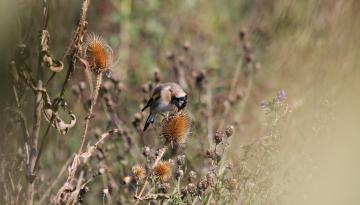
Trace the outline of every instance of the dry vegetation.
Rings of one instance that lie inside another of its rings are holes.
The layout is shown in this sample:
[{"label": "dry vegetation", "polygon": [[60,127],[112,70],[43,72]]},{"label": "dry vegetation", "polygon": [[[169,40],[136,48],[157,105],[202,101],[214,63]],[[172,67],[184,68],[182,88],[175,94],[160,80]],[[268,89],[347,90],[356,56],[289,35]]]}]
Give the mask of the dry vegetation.
[{"label": "dry vegetation", "polygon": [[[359,148],[359,71],[360,29],[358,22],[360,5],[358,1],[314,0],[269,0],[213,1],[197,0],[171,1],[110,0],[54,1],[16,0],[0,2],[0,46],[1,82],[1,134],[3,139],[0,145],[0,204],[244,204],[358,204],[360,199],[358,191],[360,180]],[[157,117],[156,123],[143,133],[142,129],[148,113],[141,111],[157,84],[171,81],[178,82],[190,96],[185,110]]]}]

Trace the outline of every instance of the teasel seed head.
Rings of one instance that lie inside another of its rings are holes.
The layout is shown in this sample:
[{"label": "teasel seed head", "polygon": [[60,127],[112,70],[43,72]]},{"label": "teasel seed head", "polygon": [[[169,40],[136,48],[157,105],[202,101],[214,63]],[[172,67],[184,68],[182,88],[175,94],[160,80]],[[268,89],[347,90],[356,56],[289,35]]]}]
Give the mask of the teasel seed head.
[{"label": "teasel seed head", "polygon": [[216,144],[218,144],[222,142],[225,136],[223,132],[219,131],[216,131],[215,135],[214,136],[214,140]]},{"label": "teasel seed head", "polygon": [[231,125],[227,127],[225,131],[225,133],[228,138],[232,136],[234,132],[234,127],[235,126]]},{"label": "teasel seed head", "polygon": [[145,178],[146,176],[146,170],[140,165],[136,165],[132,167],[132,173],[135,178],[136,179],[141,180]]},{"label": "teasel seed head", "polygon": [[176,144],[181,144],[185,142],[190,132],[190,128],[191,124],[190,119],[186,113],[187,112],[181,111],[179,112],[175,112],[170,114],[169,117],[165,118],[162,122],[161,127],[161,136],[165,139],[167,143],[172,142]]},{"label": "teasel seed head", "polygon": [[159,185],[158,188],[160,192],[164,193],[168,193],[170,189],[170,184],[168,183],[163,183]]},{"label": "teasel seed head", "polygon": [[201,191],[205,191],[208,187],[209,186],[208,182],[206,178],[203,178],[202,181],[201,179],[197,185],[197,188]]},{"label": "teasel seed head", "polygon": [[177,158],[176,162],[178,166],[181,166],[185,164],[186,156],[184,155],[178,155]]},{"label": "teasel seed head", "polygon": [[154,168],[153,171],[154,175],[160,179],[162,181],[168,181],[170,179],[172,172],[172,168],[170,163],[166,161],[161,161],[163,162],[159,162]]},{"label": "teasel seed head", "polygon": [[184,196],[182,197],[186,196],[188,192],[186,186],[185,188],[181,188],[181,192],[180,190],[182,196]]},{"label": "teasel seed head", "polygon": [[206,175],[207,182],[209,186],[214,186],[215,184],[216,177],[214,173],[212,172],[208,172]]},{"label": "teasel seed head", "polygon": [[192,194],[196,193],[197,189],[198,188],[194,185],[196,184],[190,183],[186,186],[186,188],[188,193]]},{"label": "teasel seed head", "polygon": [[88,34],[85,44],[85,56],[87,61],[88,61],[90,68],[93,72],[99,73],[103,71],[107,70],[113,66],[113,51],[111,48],[102,37],[95,34],[90,34],[89,36]]}]

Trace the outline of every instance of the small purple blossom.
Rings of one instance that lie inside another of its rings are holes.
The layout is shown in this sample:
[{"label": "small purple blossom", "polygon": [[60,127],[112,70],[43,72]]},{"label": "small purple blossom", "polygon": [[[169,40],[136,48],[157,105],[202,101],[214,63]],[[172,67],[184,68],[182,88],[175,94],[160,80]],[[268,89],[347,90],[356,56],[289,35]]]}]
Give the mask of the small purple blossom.
[{"label": "small purple blossom", "polygon": [[277,101],[280,102],[284,102],[286,100],[287,96],[285,90],[281,90],[279,91],[278,92],[276,98]]}]

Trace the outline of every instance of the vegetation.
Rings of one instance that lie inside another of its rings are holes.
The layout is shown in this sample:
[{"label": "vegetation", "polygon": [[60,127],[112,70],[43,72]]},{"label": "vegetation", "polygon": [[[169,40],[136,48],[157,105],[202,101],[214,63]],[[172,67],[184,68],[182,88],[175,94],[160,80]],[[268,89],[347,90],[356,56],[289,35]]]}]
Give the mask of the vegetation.
[{"label": "vegetation", "polygon": [[[166,1],[154,0],[106,0],[58,1],[11,0],[0,2],[0,23],[1,107],[0,180],[1,204],[234,204],[358,204],[359,173],[358,150],[359,96],[356,89],[359,85],[359,40],[360,29],[358,25],[360,2],[353,0],[344,1],[328,0],[238,0],[211,1],[201,0]],[[142,132],[148,112],[140,112],[156,86],[164,82],[178,82],[189,95],[186,109],[157,116],[155,124]]]}]

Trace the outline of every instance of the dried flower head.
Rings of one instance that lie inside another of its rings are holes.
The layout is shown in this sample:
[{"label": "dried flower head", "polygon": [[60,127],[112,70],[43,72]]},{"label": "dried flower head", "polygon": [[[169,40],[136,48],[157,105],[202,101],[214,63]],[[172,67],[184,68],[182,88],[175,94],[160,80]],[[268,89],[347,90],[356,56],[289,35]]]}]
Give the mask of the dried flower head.
[{"label": "dried flower head", "polygon": [[163,181],[166,181],[170,179],[172,170],[171,165],[170,163],[166,161],[161,161],[163,162],[160,162],[154,167],[153,172],[155,176],[156,176]]},{"label": "dried flower head", "polygon": [[190,128],[191,124],[190,120],[186,112],[181,111],[179,112],[175,112],[170,114],[169,117],[165,118],[162,123],[161,128],[161,135],[166,141],[167,142],[172,142],[177,144],[184,143],[186,140],[190,132]]},{"label": "dried flower head", "polygon": [[223,132],[219,131],[216,131],[215,135],[214,136],[214,140],[216,144],[218,144],[222,142],[225,136]]},{"label": "dried flower head", "polygon": [[207,180],[207,178],[204,178],[202,179],[198,182],[197,187],[200,191],[204,191],[208,188],[209,184]]},{"label": "dried flower head", "polygon": [[88,34],[85,44],[85,55],[86,59],[88,62],[91,70],[98,73],[106,70],[110,68],[113,64],[113,51],[111,48],[102,37],[95,34],[90,34],[89,36]]},{"label": "dried flower head", "polygon": [[197,191],[197,186],[196,188],[195,184],[191,183],[189,183],[186,187],[188,193],[193,194]]},{"label": "dried flower head", "polygon": [[132,172],[133,176],[137,179],[141,179],[140,180],[144,178],[145,178],[146,174],[146,170],[140,165],[136,165],[132,167]]},{"label": "dried flower head", "polygon": [[163,183],[159,185],[158,188],[160,192],[164,193],[168,193],[170,189],[170,184],[168,183]]},{"label": "dried flower head", "polygon": [[184,165],[186,160],[186,156],[184,155],[178,155],[176,161],[177,165],[180,166]]}]

